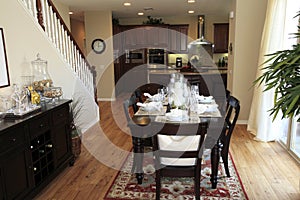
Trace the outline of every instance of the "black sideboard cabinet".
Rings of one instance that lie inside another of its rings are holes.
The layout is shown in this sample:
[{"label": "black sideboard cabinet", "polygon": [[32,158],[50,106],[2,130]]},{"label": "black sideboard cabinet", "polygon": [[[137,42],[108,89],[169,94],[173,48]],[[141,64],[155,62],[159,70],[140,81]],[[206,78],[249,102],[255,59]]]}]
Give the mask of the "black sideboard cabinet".
[{"label": "black sideboard cabinet", "polygon": [[70,120],[69,105],[72,100],[61,100],[56,104],[43,104],[40,112],[29,115],[21,119],[7,120],[0,123],[0,200],[21,199],[32,199],[40,191],[65,168],[75,162],[72,154]]}]

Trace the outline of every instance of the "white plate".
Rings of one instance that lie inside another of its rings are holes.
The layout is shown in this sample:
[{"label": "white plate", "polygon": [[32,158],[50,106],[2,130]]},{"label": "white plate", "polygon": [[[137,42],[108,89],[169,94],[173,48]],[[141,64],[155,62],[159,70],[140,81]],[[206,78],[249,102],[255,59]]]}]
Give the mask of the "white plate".
[{"label": "white plate", "polygon": [[169,113],[166,113],[166,116],[167,120],[172,121],[183,121],[188,119],[187,111],[185,110],[175,109],[171,109]]}]

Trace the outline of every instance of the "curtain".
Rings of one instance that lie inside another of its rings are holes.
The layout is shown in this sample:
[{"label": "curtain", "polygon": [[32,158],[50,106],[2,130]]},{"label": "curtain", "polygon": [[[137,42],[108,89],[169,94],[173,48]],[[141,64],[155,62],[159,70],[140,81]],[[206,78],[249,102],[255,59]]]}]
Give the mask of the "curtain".
[{"label": "curtain", "polygon": [[[281,120],[281,115],[280,117],[278,113],[278,117],[273,122],[273,118],[268,110],[273,107],[274,90],[269,90],[263,93],[264,87],[263,83],[261,86],[255,86],[254,89],[253,98],[249,117],[247,130],[256,135],[255,139],[258,140],[267,142],[268,141],[273,141],[279,139],[279,137],[285,130],[286,123]],[[262,37],[258,63],[258,68],[256,77],[262,76],[261,64],[267,59],[266,54],[272,53],[283,49],[283,44],[285,31],[284,29],[285,25],[286,7],[287,0],[269,0],[267,6],[266,16],[265,21]]]}]

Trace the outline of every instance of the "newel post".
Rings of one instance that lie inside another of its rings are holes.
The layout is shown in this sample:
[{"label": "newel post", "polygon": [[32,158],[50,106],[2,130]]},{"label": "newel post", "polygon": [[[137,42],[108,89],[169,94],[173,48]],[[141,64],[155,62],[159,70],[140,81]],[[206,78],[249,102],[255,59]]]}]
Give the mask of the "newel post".
[{"label": "newel post", "polygon": [[44,31],[45,29],[45,28],[43,20],[42,7],[41,0],[36,0],[37,17],[38,21],[38,22],[43,29]]}]

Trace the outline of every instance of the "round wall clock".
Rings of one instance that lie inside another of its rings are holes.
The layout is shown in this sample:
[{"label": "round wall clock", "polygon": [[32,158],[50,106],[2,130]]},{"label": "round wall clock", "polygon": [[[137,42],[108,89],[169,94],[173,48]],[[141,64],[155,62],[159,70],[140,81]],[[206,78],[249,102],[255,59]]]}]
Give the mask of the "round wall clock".
[{"label": "round wall clock", "polygon": [[99,54],[103,53],[106,47],[106,45],[104,41],[105,40],[99,39],[94,39],[91,46],[94,52],[98,54]]}]

